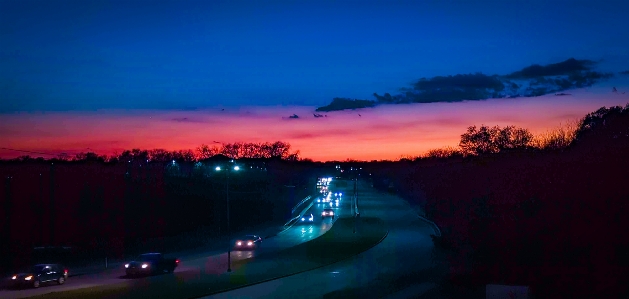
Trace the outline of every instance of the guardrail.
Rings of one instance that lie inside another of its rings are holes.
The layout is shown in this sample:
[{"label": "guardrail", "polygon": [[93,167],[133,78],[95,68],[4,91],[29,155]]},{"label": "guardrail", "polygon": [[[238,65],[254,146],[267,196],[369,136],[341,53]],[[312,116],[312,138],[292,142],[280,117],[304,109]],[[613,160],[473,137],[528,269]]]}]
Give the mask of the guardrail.
[{"label": "guardrail", "polygon": [[299,215],[291,219],[283,225],[285,227],[289,225],[291,223],[296,220],[300,217],[302,216]]},{"label": "guardrail", "polygon": [[291,219],[286,223],[285,222],[284,227],[288,226],[292,222],[299,219],[299,218],[303,217],[304,212],[305,212],[314,204],[314,200],[313,202],[302,210],[298,215]]},{"label": "guardrail", "polygon": [[[312,199],[312,196],[307,196],[301,201],[291,210],[291,214],[294,214],[295,212],[299,207],[310,199]],[[290,224],[290,223],[301,217],[302,217],[301,212],[296,216],[294,217],[289,220],[283,225],[286,226]]]},{"label": "guardrail", "polygon": [[437,224],[432,221],[428,219],[423,216],[418,215],[418,219],[419,218],[424,221],[427,222],[432,225],[434,229],[437,234],[436,236],[439,237],[443,236],[442,235],[440,230]]},{"label": "guardrail", "polygon": [[297,208],[303,204],[303,203],[312,198],[312,196],[308,196],[305,198],[294,207],[291,211],[292,214],[294,214],[297,209],[299,209]]}]

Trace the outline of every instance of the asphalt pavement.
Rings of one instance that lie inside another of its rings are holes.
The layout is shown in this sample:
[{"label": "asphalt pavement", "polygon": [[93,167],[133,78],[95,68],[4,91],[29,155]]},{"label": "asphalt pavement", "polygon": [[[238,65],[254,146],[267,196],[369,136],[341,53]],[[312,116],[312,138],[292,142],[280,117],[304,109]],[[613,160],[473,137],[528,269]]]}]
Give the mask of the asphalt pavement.
[{"label": "asphalt pavement", "polygon": [[[219,250],[195,253],[184,256],[176,256],[182,261],[173,274],[167,274],[148,277],[130,279],[125,276],[124,263],[112,264],[110,269],[96,273],[88,273],[78,276],[70,277],[64,285],[55,285],[43,286],[37,289],[11,290],[0,290],[0,298],[7,299],[28,297],[47,293],[112,284],[158,283],[166,275],[174,275],[183,278],[196,275],[195,273],[214,274],[221,275],[227,271],[227,250]],[[313,214],[314,222],[306,222],[298,221],[288,229],[274,236],[263,240],[258,249],[247,251],[231,251],[231,261],[253,258],[260,254],[273,252],[285,249],[313,239],[319,237],[331,228],[338,216],[350,216],[350,207],[348,199],[342,199],[338,206],[334,203],[316,203],[307,210],[305,214]],[[335,210],[337,217],[322,219],[321,214],[324,207],[331,207]],[[240,234],[254,234],[264,236],[262,231],[251,231],[247,232],[240,232]],[[233,234],[233,240],[238,239],[239,235]]]},{"label": "asphalt pavement", "polygon": [[[377,191],[366,182],[359,180],[358,195],[358,205],[361,216],[377,217],[384,220],[390,230],[387,238],[373,248],[356,256],[334,264],[310,271],[210,296],[204,298],[332,298],[416,298],[436,287],[447,270],[444,266],[434,264],[431,260],[433,246],[430,234],[436,234],[433,227],[420,219],[412,207],[404,200],[394,195]],[[347,190],[348,198],[352,194]]]}]

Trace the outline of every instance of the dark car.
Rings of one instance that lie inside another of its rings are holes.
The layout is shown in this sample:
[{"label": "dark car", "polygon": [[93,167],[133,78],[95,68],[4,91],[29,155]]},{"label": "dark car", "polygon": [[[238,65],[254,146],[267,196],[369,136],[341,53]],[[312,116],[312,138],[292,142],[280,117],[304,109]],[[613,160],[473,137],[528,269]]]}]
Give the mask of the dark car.
[{"label": "dark car", "polygon": [[68,277],[68,270],[58,264],[39,264],[34,266],[27,272],[15,274],[10,278],[10,287],[30,287],[37,288],[44,284],[51,283],[56,283],[60,285],[65,283]]},{"label": "dark car", "polygon": [[331,208],[325,208],[322,212],[322,218],[331,217],[333,220],[335,215],[335,214],[333,209]]},{"label": "dark car", "polygon": [[308,214],[310,215],[303,215],[301,219],[301,222],[312,222],[314,221],[314,217],[313,214]]},{"label": "dark car", "polygon": [[256,235],[247,235],[235,241],[235,249],[238,250],[245,250],[254,249],[258,247],[261,243],[262,242],[262,238]]},{"label": "dark car", "polygon": [[166,258],[160,253],[146,253],[138,256],[135,260],[125,264],[125,268],[127,276],[145,275],[149,275],[167,272],[172,273],[179,264],[179,260],[175,258]]}]

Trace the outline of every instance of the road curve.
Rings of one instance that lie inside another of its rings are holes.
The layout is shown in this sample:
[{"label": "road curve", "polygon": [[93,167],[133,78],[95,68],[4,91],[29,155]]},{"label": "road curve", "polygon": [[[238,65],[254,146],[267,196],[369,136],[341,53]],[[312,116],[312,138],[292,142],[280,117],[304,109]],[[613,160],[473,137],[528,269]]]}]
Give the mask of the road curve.
[{"label": "road curve", "polygon": [[[385,221],[389,230],[388,237],[373,248],[361,254],[343,261],[311,271],[231,291],[204,297],[217,299],[230,298],[378,298],[386,297],[414,298],[435,287],[438,280],[445,271],[440,267],[434,267],[430,259],[433,246],[430,236],[434,231],[430,225],[420,219],[407,202],[396,196],[376,191],[368,183],[359,181],[358,205],[362,216],[379,217]],[[406,291],[393,294],[402,290]]]},{"label": "road curve", "polygon": [[[327,218],[322,220],[321,213],[324,207],[330,207],[329,203],[315,203],[305,214],[314,214],[314,221],[306,224],[299,222],[276,236],[264,240],[259,248],[253,251],[232,251],[231,256],[232,261],[240,260],[254,257],[260,254],[282,250],[319,237],[332,227],[333,223],[337,218],[333,219]],[[55,285],[43,286],[37,289],[11,290],[0,290],[0,298],[6,299],[23,298],[48,293],[119,283],[131,284],[140,283],[159,283],[163,275],[131,279],[125,278],[124,267],[120,266],[99,273],[70,277],[65,285]],[[192,254],[188,256],[177,256],[181,261],[180,266],[176,269],[174,274],[163,274],[185,277],[198,272],[222,274],[227,271],[227,254],[226,249],[202,253]],[[346,216],[351,215],[349,199],[342,199],[338,206],[332,205],[337,215]],[[249,234],[258,234],[259,232],[253,231]]]}]

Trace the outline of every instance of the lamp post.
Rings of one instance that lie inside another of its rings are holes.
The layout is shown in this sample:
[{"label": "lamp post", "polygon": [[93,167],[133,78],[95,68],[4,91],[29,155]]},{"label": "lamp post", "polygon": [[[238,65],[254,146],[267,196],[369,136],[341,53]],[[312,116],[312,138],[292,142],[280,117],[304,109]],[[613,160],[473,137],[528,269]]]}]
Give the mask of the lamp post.
[{"label": "lamp post", "polygon": [[[227,224],[228,246],[228,267],[227,272],[231,272],[231,246],[232,246],[231,242],[230,219],[230,212],[229,189],[229,175],[232,170],[236,171],[240,170],[239,166],[234,166],[233,168],[229,167],[226,167],[226,190],[227,212]],[[217,166],[215,169],[216,171],[220,171],[222,170],[220,166]]]},{"label": "lamp post", "polygon": [[355,175],[354,182],[354,204],[353,202],[354,210],[354,226],[353,233],[356,233],[356,224],[358,215],[357,204],[357,175]]}]

